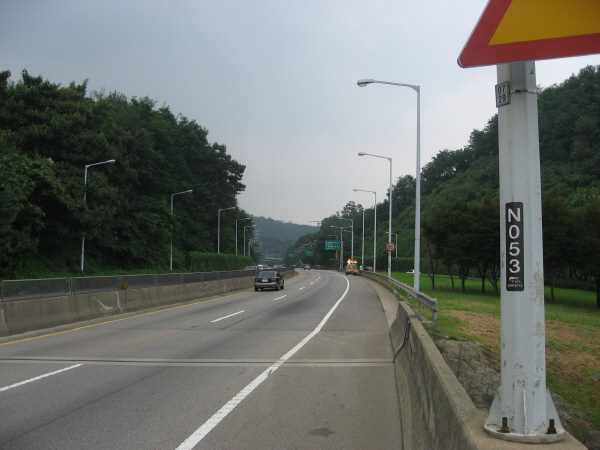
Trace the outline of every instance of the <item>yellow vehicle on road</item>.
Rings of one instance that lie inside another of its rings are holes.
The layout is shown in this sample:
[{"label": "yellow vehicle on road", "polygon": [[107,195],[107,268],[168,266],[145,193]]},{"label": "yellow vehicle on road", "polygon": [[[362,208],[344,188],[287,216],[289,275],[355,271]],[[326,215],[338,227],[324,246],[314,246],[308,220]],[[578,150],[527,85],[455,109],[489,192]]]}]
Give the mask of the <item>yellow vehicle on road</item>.
[{"label": "yellow vehicle on road", "polygon": [[348,259],[346,267],[346,272],[345,270],[346,275],[352,274],[355,275],[359,275],[359,272],[358,265],[357,261]]}]

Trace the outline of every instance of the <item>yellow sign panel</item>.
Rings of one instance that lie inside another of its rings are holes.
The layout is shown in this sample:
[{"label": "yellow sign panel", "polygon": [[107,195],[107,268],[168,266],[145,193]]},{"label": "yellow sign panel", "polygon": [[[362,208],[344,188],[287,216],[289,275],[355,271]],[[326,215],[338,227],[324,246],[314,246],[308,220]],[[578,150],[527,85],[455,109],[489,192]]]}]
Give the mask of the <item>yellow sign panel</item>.
[{"label": "yellow sign panel", "polygon": [[488,4],[460,55],[457,61],[461,67],[470,67],[518,61],[548,59],[589,54],[600,53],[600,0],[489,0]]},{"label": "yellow sign panel", "polygon": [[519,0],[512,1],[489,44],[493,45],[549,39],[600,33],[600,1],[580,0]]}]

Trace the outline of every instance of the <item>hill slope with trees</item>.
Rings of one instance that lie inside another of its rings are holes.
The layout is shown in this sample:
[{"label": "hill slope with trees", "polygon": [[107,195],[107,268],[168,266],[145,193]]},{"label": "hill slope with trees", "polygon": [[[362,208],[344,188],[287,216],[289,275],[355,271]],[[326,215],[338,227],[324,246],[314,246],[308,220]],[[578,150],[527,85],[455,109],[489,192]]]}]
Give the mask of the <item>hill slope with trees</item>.
[{"label": "hill slope with trees", "polygon": [[[194,121],[172,113],[167,106],[156,108],[156,102],[146,97],[129,99],[116,92],[106,95],[97,93],[87,94],[87,82],[63,87],[23,70],[21,80],[10,82],[10,71],[0,72],[0,276],[4,278],[27,278],[49,267],[56,272],[74,273],[78,270],[81,241],[85,235],[86,268],[168,269],[172,239],[174,267],[182,267],[187,252],[217,252],[217,211],[222,208],[237,207],[221,213],[221,251],[235,253],[235,219],[248,216],[237,205],[237,195],[245,189],[242,179],[245,168],[228,154],[224,145],[207,141],[208,131]],[[114,164],[89,166],[84,192],[84,166],[115,159]],[[172,196],[189,190],[194,192]]]},{"label": "hill slope with trees", "polygon": [[[539,124],[543,209],[545,278],[552,287],[557,280],[562,287],[575,286],[597,290],[597,307],[600,307],[600,183],[600,66],[587,66],[560,84],[538,89]],[[422,272],[429,273],[434,286],[436,273],[446,272],[463,280],[468,275],[481,277],[483,290],[488,280],[496,291],[499,274],[499,195],[498,122],[496,114],[482,130],[473,130],[467,146],[456,150],[443,149],[422,168],[422,224],[421,249]],[[398,178],[393,189],[393,232],[398,234],[399,257],[393,260],[394,270],[406,271],[413,267],[414,253],[415,179],[409,175]],[[322,220],[321,231],[299,238],[291,249],[317,240],[315,260],[326,265],[336,265],[334,251],[324,251],[323,241],[331,238],[331,226],[349,226],[348,218],[354,221],[355,258],[360,258],[363,214],[359,205],[349,202],[342,211]],[[384,246],[388,240],[388,198],[377,205],[377,269],[387,267],[387,257]],[[365,265],[373,265],[373,236],[374,210],[368,208],[365,213]],[[344,256],[349,255],[349,237],[344,236]]]},{"label": "hill slope with trees", "polygon": [[301,236],[318,230],[318,227],[306,225],[301,225],[290,222],[285,222],[259,216],[251,216],[256,227],[262,247],[262,252],[266,255],[272,257],[281,257],[294,242]]}]

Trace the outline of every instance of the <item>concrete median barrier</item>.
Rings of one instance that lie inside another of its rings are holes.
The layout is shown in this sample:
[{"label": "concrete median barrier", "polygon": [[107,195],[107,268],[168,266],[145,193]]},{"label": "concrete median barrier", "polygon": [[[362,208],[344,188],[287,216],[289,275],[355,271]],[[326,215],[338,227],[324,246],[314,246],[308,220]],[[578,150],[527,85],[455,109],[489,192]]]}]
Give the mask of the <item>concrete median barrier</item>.
[{"label": "concrete median barrier", "polygon": [[249,276],[215,281],[139,289],[125,289],[117,291],[93,293],[5,302],[1,303],[2,311],[2,322],[0,326],[0,335],[8,335],[43,329],[82,321],[104,317],[166,305],[190,301],[228,293],[240,290],[250,289],[253,285],[254,276],[250,273]]}]

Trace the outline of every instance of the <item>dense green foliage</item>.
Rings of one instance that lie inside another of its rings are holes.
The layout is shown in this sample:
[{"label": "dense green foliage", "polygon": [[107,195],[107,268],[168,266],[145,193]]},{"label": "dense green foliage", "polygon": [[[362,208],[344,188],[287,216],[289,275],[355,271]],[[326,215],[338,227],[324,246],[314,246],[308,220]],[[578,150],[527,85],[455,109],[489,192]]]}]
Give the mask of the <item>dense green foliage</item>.
[{"label": "dense green foliage", "polygon": [[[183,268],[186,252],[217,252],[217,210],[237,205],[236,196],[245,189],[241,181],[245,167],[231,158],[224,145],[208,142],[206,129],[182,116],[176,116],[165,106],[158,108],[150,98],[127,98],[120,93],[86,95],[86,82],[62,87],[24,71],[19,82],[9,82],[10,71],[0,73],[0,278],[19,278],[36,275],[32,261],[40,260],[57,271],[77,271],[82,235],[86,241],[86,268],[112,266],[128,269],[147,268],[168,269],[172,239],[174,268]],[[221,212],[221,253],[235,253],[235,219],[248,216],[237,208]],[[84,167],[94,165],[87,169],[86,198],[84,203]],[[115,164],[94,164],[115,159]],[[192,194],[171,195],[192,189]]]},{"label": "dense green foliage", "polygon": [[[539,90],[538,103],[543,206],[545,280],[551,288],[557,278],[563,286],[569,279],[596,283],[597,303],[600,308],[600,168],[600,67],[588,66],[562,83]],[[490,119],[483,130],[473,130],[468,145],[458,150],[442,150],[422,168],[422,207],[421,260],[422,272],[430,274],[431,284],[435,287],[435,273],[449,273],[454,284],[454,276],[459,276],[463,290],[466,276],[479,277],[484,291],[487,278],[496,292],[499,274],[499,191],[498,120],[497,115]],[[322,243],[341,231],[331,226],[351,226],[350,218],[354,221],[354,257],[360,259],[362,242],[362,207],[349,201],[342,211],[322,220],[321,231],[299,238],[289,252],[316,241],[314,262],[334,267],[339,264],[334,251],[325,251]],[[401,257],[414,257],[415,179],[409,175],[398,178],[393,190],[393,233],[398,233],[398,252]],[[388,199],[377,205],[377,270],[387,269],[387,257],[384,246],[388,239]],[[365,210],[365,252],[364,265],[373,265],[373,240],[374,218],[373,208]],[[344,259],[350,254],[349,233],[344,233]]]},{"label": "dense green foliage", "polygon": [[247,266],[254,265],[253,259],[249,256],[230,254],[228,254],[189,252],[186,259],[186,268],[192,272],[228,271],[229,270],[242,270]]}]

